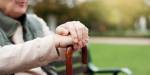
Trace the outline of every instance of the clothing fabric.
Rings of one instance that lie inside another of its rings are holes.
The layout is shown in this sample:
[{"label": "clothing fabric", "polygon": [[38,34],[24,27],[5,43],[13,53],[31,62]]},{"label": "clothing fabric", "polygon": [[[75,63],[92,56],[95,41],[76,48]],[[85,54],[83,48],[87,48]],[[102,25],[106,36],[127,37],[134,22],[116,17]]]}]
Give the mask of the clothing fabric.
[{"label": "clothing fabric", "polygon": [[[33,14],[27,14],[26,16],[26,20],[25,22],[21,20],[19,21],[15,20],[0,13],[0,75],[8,75],[12,73],[15,73],[15,75],[46,75],[46,73],[42,71],[42,70],[39,66],[45,65],[51,62],[56,60],[58,57],[54,42],[54,35],[49,29],[46,25],[46,23],[40,18]],[[23,17],[25,17],[24,15]]]},{"label": "clothing fabric", "polygon": [[0,41],[1,39],[0,43],[1,47],[3,45],[11,44],[11,40],[8,38],[11,38],[14,34],[17,28],[21,26],[23,29],[23,33],[24,31],[23,35],[23,39],[26,41],[32,40],[38,37],[43,37],[44,35],[43,36],[42,26],[39,20],[37,19],[39,18],[30,14],[29,16],[29,14],[27,15],[25,14],[19,18],[18,19],[19,21],[16,20],[6,16],[2,13],[0,11],[0,18],[1,16],[0,21],[0,32],[2,35],[0,37]]}]

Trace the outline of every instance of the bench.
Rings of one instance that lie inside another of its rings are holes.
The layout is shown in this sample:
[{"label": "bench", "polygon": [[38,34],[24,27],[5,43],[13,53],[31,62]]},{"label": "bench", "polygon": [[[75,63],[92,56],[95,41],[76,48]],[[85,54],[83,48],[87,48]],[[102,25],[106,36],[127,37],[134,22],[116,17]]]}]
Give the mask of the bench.
[{"label": "bench", "polygon": [[[72,60],[73,66],[72,64],[73,69],[73,75],[91,75],[104,73],[108,74],[117,75],[120,73],[125,73],[127,75],[131,75],[131,71],[127,68],[120,68],[104,69],[96,67],[93,63],[92,64],[90,53],[87,47],[83,48],[87,50],[88,57],[87,64],[86,66],[82,64],[81,63],[82,60],[80,59],[82,58],[80,54],[83,52],[77,52],[73,54]],[[42,67],[42,69],[46,72],[47,72],[48,75],[66,75],[66,62],[65,60],[63,61],[59,61],[51,63],[49,63],[49,64]],[[68,74],[71,75],[72,75],[72,74]]]}]

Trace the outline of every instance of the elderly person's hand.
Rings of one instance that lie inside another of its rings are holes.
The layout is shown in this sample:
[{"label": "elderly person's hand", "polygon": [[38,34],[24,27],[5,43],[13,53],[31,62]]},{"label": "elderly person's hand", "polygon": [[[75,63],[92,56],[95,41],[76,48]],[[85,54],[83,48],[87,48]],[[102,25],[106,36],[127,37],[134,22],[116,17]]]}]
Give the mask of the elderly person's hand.
[{"label": "elderly person's hand", "polygon": [[56,33],[60,35],[67,36],[71,36],[72,40],[73,38],[73,44],[75,50],[76,48],[76,50],[81,48],[85,46],[87,43],[89,38],[88,33],[88,28],[80,22],[78,21],[70,21],[72,22],[68,22],[61,25],[56,28]]},{"label": "elderly person's hand", "polygon": [[55,34],[55,47],[58,48],[65,48],[70,45],[73,45],[73,38],[72,40],[71,36],[66,36]]}]

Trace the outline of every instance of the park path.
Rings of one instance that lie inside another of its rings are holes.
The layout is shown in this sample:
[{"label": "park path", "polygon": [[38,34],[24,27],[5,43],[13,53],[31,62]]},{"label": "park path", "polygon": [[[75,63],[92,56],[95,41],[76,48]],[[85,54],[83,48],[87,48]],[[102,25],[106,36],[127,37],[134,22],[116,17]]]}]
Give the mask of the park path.
[{"label": "park path", "polygon": [[150,45],[150,38],[133,38],[119,37],[90,37],[90,41],[88,42],[92,43],[96,43],[109,44],[128,44],[131,45],[129,44],[134,45]]}]

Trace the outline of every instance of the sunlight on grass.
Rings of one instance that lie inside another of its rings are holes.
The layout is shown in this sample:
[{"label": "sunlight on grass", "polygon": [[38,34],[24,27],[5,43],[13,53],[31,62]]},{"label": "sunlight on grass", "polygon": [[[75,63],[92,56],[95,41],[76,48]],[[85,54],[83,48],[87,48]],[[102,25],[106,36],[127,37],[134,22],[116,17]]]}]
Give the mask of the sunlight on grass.
[{"label": "sunlight on grass", "polygon": [[[146,75],[150,74],[150,69],[149,65],[150,59],[150,45],[121,45],[105,44],[95,44],[93,43],[89,45],[90,50],[94,64],[100,67],[105,68],[122,67],[126,67],[131,69],[133,73],[133,75]],[[104,74],[99,74],[102,75]]]}]

